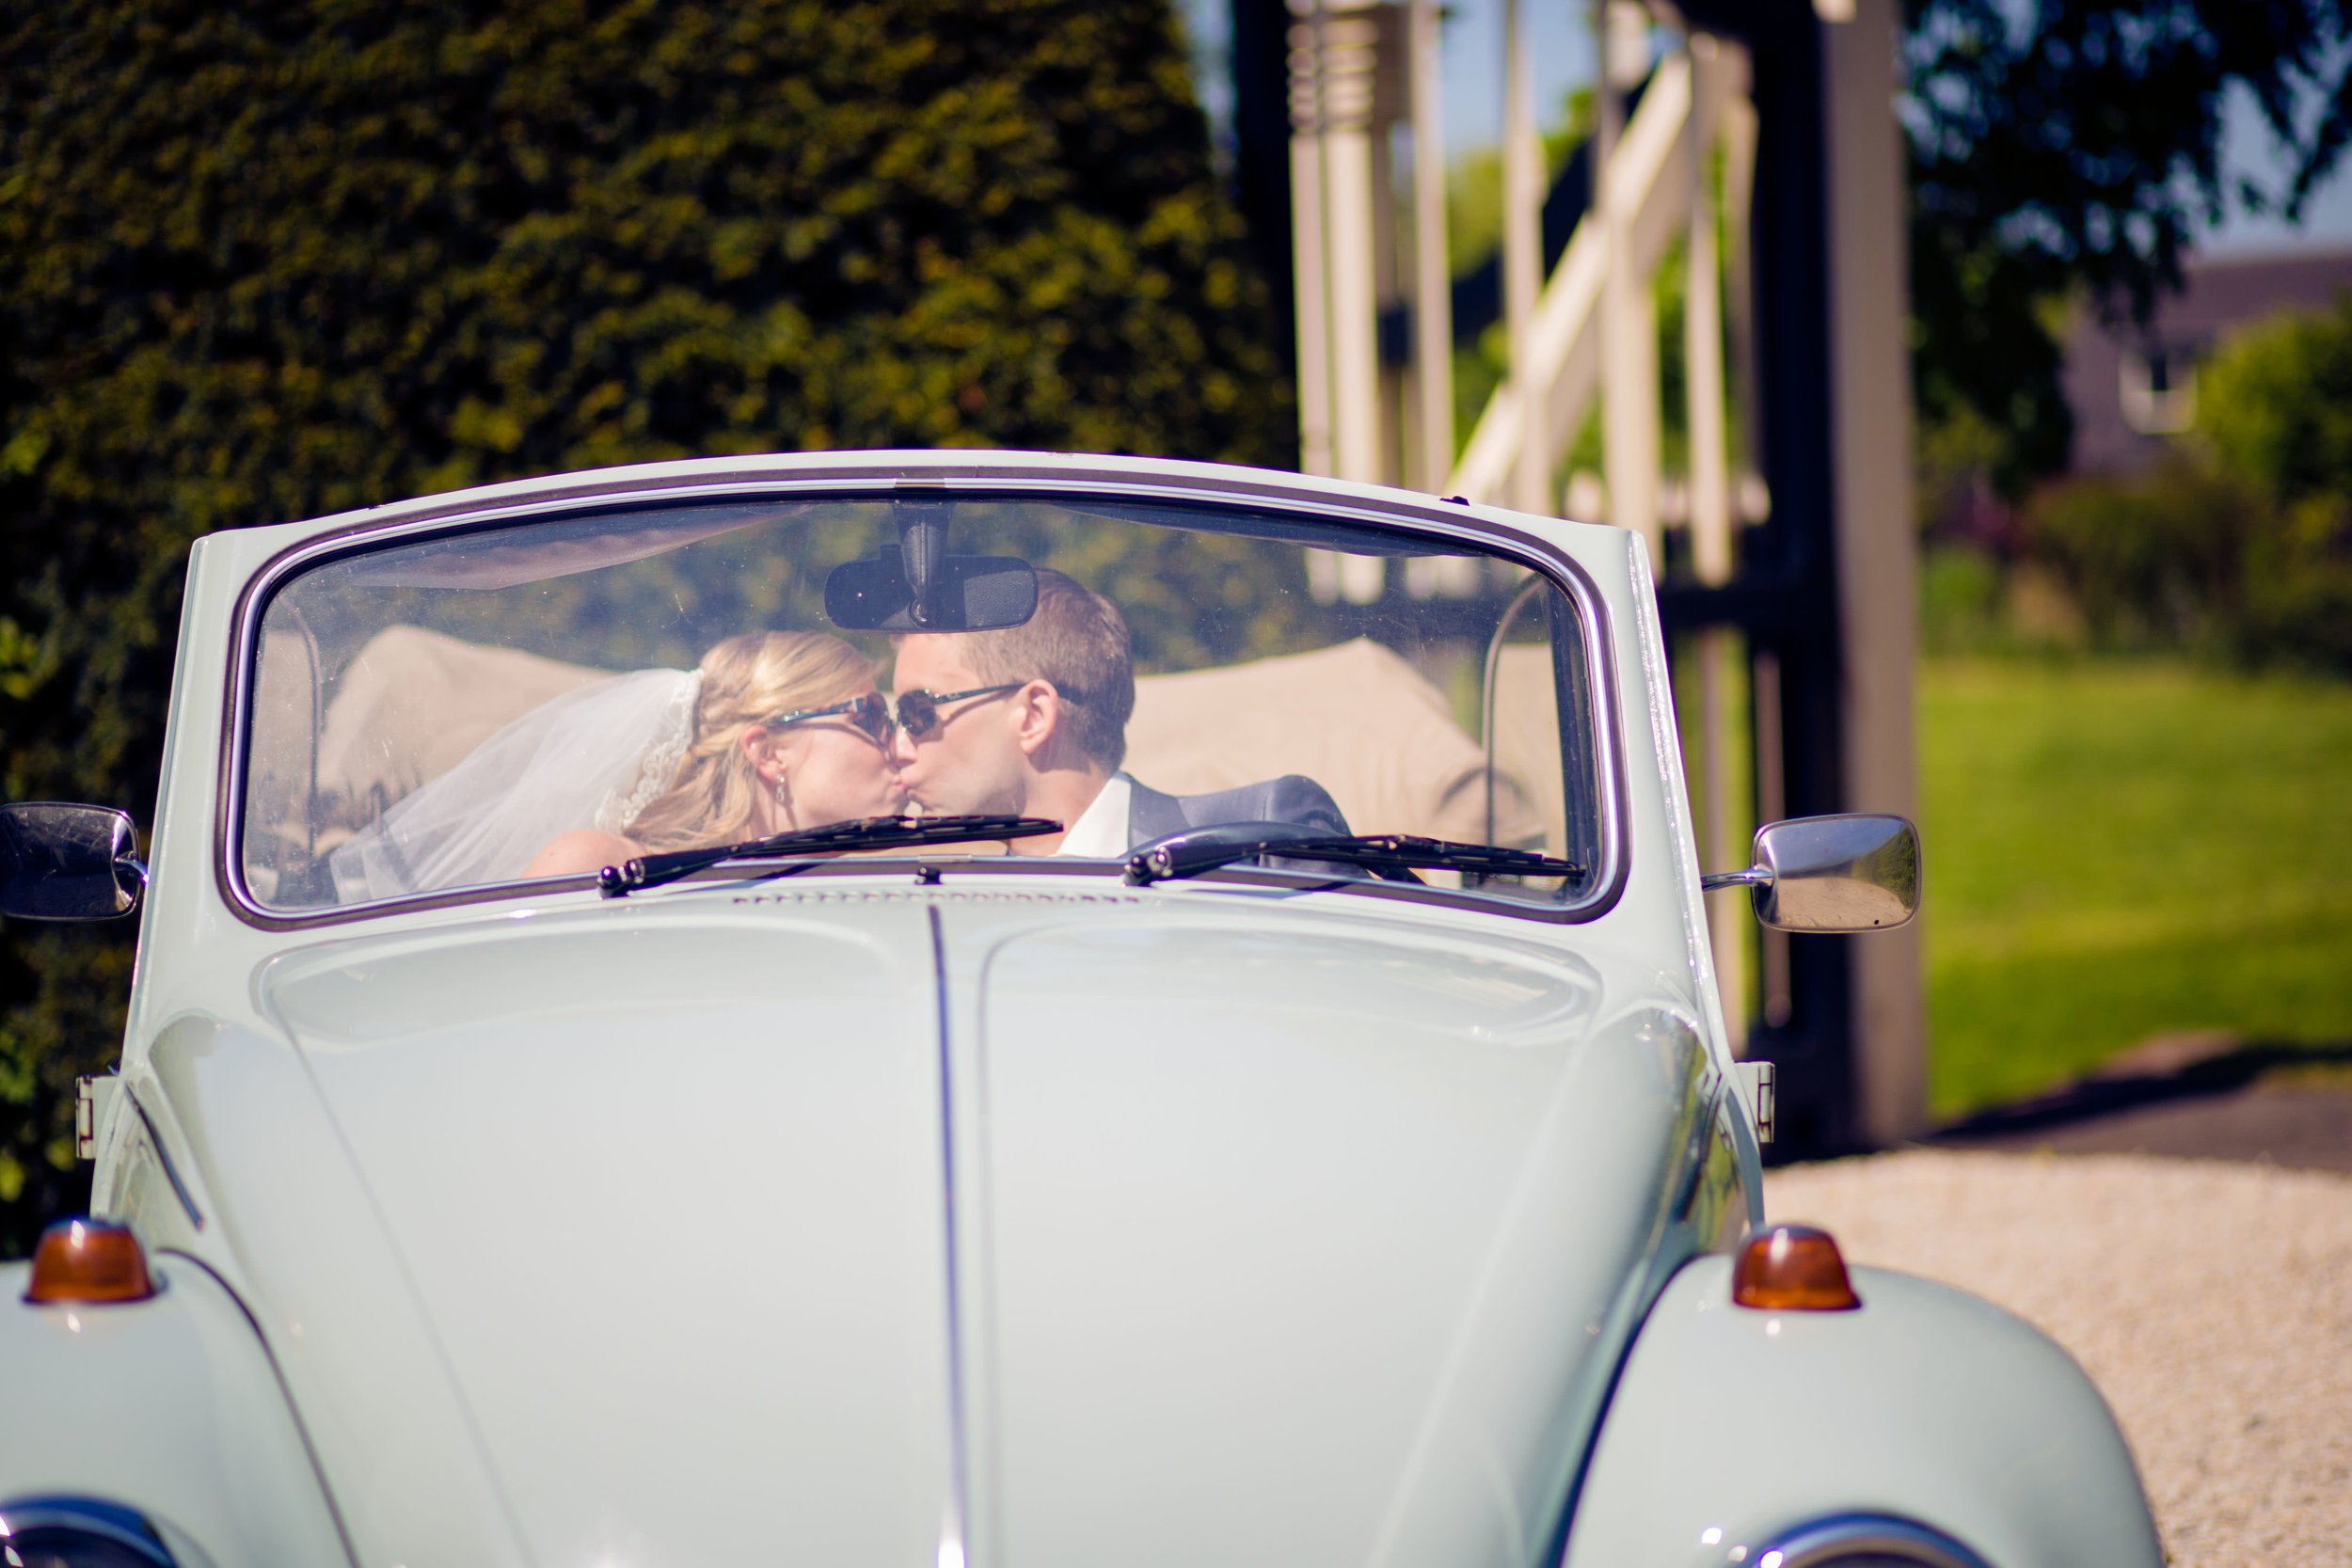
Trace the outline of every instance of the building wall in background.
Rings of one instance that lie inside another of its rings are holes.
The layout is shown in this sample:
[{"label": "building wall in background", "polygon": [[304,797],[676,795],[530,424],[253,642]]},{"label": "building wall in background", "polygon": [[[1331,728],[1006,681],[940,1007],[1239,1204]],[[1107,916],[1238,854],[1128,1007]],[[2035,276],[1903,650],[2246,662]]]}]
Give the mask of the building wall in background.
[{"label": "building wall in background", "polygon": [[2103,324],[2093,311],[2084,310],[2067,343],[2063,386],[2076,425],[2071,465],[2074,474],[2124,475],[2146,471],[2161,458],[2169,438],[2188,429],[2196,420],[2197,366],[2228,331],[2282,310],[2323,308],[2352,288],[2352,247],[2256,257],[2233,257],[2189,262],[2184,293],[2161,298],[2147,327]]}]

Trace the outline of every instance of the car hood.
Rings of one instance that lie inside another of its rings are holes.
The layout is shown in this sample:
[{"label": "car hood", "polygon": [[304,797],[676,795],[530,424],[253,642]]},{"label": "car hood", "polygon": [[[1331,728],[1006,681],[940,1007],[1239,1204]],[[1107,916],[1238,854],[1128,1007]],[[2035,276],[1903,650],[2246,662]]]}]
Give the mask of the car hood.
[{"label": "car hood", "polygon": [[[712,895],[341,944],[272,967],[263,1002],[301,1049],[410,1283],[514,1524],[539,1563],[979,1560],[1022,1563],[1248,1560],[1526,1562],[1542,1547],[1615,1354],[1698,1097],[1694,1042],[1648,1005],[1642,977],[1534,945],[1461,942],[1402,922],[1264,907],[1204,910],[1177,900],[902,898],[817,909],[809,895]],[[365,1357],[368,1348],[312,1325],[309,1352]]]}]

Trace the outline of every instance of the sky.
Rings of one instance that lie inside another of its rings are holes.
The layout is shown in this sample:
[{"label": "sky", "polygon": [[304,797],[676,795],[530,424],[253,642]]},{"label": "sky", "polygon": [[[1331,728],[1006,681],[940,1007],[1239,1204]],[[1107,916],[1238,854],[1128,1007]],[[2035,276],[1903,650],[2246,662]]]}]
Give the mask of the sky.
[{"label": "sky", "polygon": [[[2315,194],[2298,227],[2289,227],[2274,214],[2255,217],[2235,211],[2219,230],[2209,232],[2200,246],[2207,254],[2258,254],[2297,249],[2352,246],[2352,160],[2346,160]],[[2278,185],[2284,178],[2275,144],[2249,92],[2234,92],[2227,112],[2224,158],[2231,167],[2250,170],[2262,182]]]},{"label": "sky", "polygon": [[[1441,52],[1444,132],[1449,157],[1500,140],[1502,109],[1502,0],[1445,0]],[[1547,123],[1559,118],[1569,93],[1592,80],[1596,52],[1588,0],[1522,0],[1521,14],[1529,36],[1534,103]],[[2253,254],[2324,247],[2352,247],[2352,159],[2317,194],[2300,228],[2288,227],[2273,214],[2257,218],[2233,209],[2221,227],[2203,235],[2199,247],[2205,254]],[[2280,183],[2279,153],[2249,96],[2240,93],[2230,105],[2224,160],[2270,185]],[[1195,40],[1197,55],[1217,67],[1204,74],[1202,89],[1214,115],[1230,103],[1230,87],[1217,80],[1228,23],[1228,0],[1178,0]]]}]

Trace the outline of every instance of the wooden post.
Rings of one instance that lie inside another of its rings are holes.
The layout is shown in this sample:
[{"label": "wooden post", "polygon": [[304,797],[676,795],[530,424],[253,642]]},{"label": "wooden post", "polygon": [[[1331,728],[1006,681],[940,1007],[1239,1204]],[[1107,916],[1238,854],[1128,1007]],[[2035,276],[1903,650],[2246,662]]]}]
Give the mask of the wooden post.
[{"label": "wooden post", "polygon": [[[1825,27],[1824,119],[1829,221],[1830,324],[1838,605],[1843,644],[1845,795],[1851,810],[1917,814],[1913,697],[1916,630],[1916,547],[1912,503],[1912,429],[1906,342],[1903,150],[1895,114],[1897,0],[1853,0],[1851,20]],[[1856,1130],[1870,1143],[1883,1147],[1923,1131],[1927,1120],[1925,1022],[1920,982],[1920,925],[1852,940]]]}]

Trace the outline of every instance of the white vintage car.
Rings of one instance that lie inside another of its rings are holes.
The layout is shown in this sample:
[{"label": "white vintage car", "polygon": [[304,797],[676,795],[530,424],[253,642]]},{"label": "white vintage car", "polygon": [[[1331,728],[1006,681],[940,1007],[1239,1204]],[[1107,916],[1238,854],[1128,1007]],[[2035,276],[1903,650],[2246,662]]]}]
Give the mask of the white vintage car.
[{"label": "white vintage car", "polygon": [[[1918,1279],[1842,1265],[1827,1237],[1765,1221],[1758,1169],[1771,1074],[1726,1049],[1645,553],[1628,533],[1356,485],[1183,463],[1065,456],[876,453],[686,462],[515,483],[203,540],[193,551],[151,864],[112,811],[37,802],[0,811],[0,911],[52,919],[142,912],[120,1070],[86,1085],[95,1206],[0,1278],[0,1549],[8,1565],[651,1568],[778,1562],[937,1568],[1261,1564],[2069,1568],[2161,1560],[2133,1463],[2096,1391],[2058,1348],[1990,1305]],[[1867,930],[1909,917],[1918,845],[1899,819],[1844,816],[1768,827],[1740,879],[1784,928]],[[783,650],[769,685],[729,673],[727,649]],[[1048,615],[1108,602],[1083,650]]]}]

